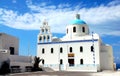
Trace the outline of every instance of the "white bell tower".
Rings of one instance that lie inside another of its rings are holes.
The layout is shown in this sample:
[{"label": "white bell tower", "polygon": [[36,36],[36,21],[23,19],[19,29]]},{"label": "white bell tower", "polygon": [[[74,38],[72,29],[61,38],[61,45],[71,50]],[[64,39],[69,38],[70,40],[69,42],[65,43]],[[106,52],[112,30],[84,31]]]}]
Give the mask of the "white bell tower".
[{"label": "white bell tower", "polygon": [[38,35],[38,43],[40,43],[51,42],[52,38],[52,34],[50,30],[50,26],[48,26],[48,22],[45,20],[44,20],[41,27],[40,28],[40,33]]}]

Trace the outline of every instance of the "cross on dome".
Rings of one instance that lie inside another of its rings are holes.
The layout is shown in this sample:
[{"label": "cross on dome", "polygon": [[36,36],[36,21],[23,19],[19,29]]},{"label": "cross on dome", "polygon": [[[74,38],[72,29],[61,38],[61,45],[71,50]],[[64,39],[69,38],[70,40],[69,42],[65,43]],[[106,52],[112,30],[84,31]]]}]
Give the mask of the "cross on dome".
[{"label": "cross on dome", "polygon": [[76,14],[75,17],[76,18],[69,23],[72,25],[77,24],[78,25],[87,24],[82,20],[80,18],[80,14]]},{"label": "cross on dome", "polygon": [[80,19],[80,14],[76,14],[75,17],[76,19]]}]

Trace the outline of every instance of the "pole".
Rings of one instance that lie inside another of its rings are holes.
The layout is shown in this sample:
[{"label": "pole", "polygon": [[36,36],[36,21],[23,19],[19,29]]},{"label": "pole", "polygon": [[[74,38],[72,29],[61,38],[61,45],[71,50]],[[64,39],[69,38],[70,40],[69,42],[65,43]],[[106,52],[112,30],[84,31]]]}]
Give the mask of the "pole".
[{"label": "pole", "polygon": [[93,62],[95,66],[95,54],[94,43],[94,36],[92,31],[92,45],[93,49],[92,47],[93,53]]},{"label": "pole", "polygon": [[28,56],[30,56],[30,49],[29,51],[30,45],[28,41]]}]

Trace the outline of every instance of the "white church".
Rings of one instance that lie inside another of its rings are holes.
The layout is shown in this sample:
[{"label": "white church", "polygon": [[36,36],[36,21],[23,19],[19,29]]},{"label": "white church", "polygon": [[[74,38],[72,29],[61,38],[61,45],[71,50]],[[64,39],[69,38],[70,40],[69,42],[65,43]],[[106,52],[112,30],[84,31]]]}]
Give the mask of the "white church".
[{"label": "white church", "polygon": [[41,63],[40,62],[40,66],[47,67],[48,67],[54,70],[55,71],[75,71],[92,72],[96,72],[104,70],[114,70],[113,55],[112,47],[110,45],[106,44],[103,43],[99,35],[95,33],[90,34],[89,27],[84,21],[80,19],[80,15],[78,14],[76,14],[75,17],[75,19],[71,21],[70,22],[66,27],[66,34],[65,36],[61,38],[53,37],[52,35],[50,26],[49,26],[47,21],[43,22],[43,24],[40,28],[40,33],[38,34],[37,43],[37,56],[43,59]]}]

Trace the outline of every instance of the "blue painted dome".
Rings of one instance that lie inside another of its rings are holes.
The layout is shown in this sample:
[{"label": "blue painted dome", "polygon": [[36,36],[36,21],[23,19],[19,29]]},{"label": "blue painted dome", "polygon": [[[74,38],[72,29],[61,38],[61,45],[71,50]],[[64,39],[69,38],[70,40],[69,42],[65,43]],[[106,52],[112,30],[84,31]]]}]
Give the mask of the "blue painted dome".
[{"label": "blue painted dome", "polygon": [[81,25],[82,24],[86,24],[83,20],[79,19],[74,19],[76,20],[72,20],[70,23],[71,25],[76,24]]}]

